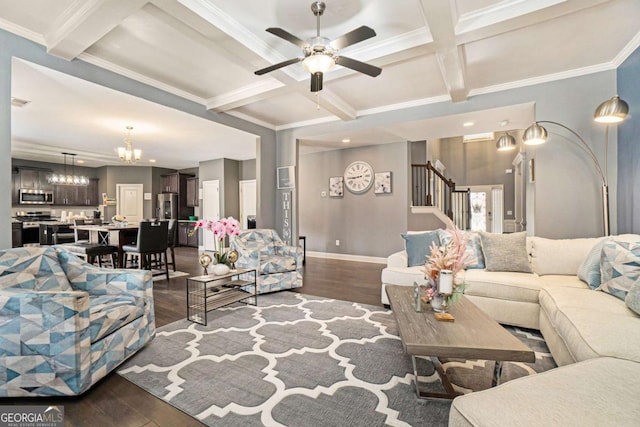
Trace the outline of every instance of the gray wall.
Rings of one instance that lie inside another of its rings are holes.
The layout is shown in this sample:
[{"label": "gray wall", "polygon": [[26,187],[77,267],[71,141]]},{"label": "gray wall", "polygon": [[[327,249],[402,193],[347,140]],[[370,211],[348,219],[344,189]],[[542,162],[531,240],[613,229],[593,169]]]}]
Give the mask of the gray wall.
[{"label": "gray wall", "polygon": [[202,182],[212,180],[218,180],[220,192],[220,213],[221,217],[233,216],[235,218],[239,218],[239,176],[240,162],[229,159],[217,159],[200,162],[199,171],[199,187],[202,188]]},{"label": "gray wall", "polygon": [[[9,183],[11,176],[11,108],[10,104],[11,88],[11,58],[16,57],[116,90],[135,96],[209,120],[254,134],[257,138],[257,157],[262,164],[258,176],[258,214],[260,226],[271,227],[275,226],[275,173],[271,173],[276,168],[276,132],[272,130],[223,113],[208,112],[202,105],[125,77],[77,59],[70,62],[48,54],[45,47],[0,29],[0,182]],[[11,214],[11,204],[0,205],[0,248],[11,246],[10,222]],[[0,199],[10,200],[11,190],[9,185],[0,185]]]},{"label": "gray wall", "polygon": [[[502,185],[504,198],[503,213],[504,219],[513,219],[514,201],[514,175],[505,173],[505,169],[513,169],[512,163],[517,153],[516,151],[497,152],[494,140],[464,143],[461,136],[453,138],[444,138],[439,140],[439,159],[446,167],[445,176],[453,180],[457,186],[488,185]],[[519,142],[520,138],[516,136],[516,132],[511,132],[512,136],[516,137]],[[506,213],[512,211],[511,216]]]},{"label": "gray wall", "polygon": [[[142,184],[144,193],[153,192],[153,176],[151,167],[129,166],[110,166],[99,168],[104,170],[103,178],[100,182],[100,192],[106,192],[109,198],[116,198],[116,188],[117,184]],[[150,218],[155,217],[154,209],[155,207],[155,198],[152,194],[152,200],[143,200],[143,214],[144,218]],[[116,206],[104,206],[104,219],[109,219],[116,214]]]},{"label": "gray wall", "polygon": [[239,165],[239,180],[256,180],[256,159],[241,161]]},{"label": "gray wall", "polygon": [[626,121],[618,125],[618,219],[618,232],[640,234],[640,120],[640,49],[636,49],[617,70],[618,86],[618,95],[629,104],[630,115]]},{"label": "gray wall", "polygon": [[[536,119],[558,121],[577,131],[591,145],[599,160],[603,162],[604,128],[592,121],[593,112],[599,103],[616,93],[616,72],[612,70],[603,72],[472,97],[466,101],[457,103],[446,102],[409,108],[402,110],[365,116],[349,122],[333,122],[286,130],[278,131],[278,148],[293,150],[290,144],[307,136],[339,132],[347,134],[351,131],[374,126],[383,126],[398,123],[530,102],[535,102]],[[528,219],[537,236],[555,238],[588,237],[602,235],[601,184],[590,160],[580,149],[554,133],[559,133],[558,129],[549,125],[550,137],[546,144],[536,147],[526,147],[527,155],[536,159],[535,197],[528,201],[527,208],[530,212]],[[616,157],[617,143],[616,129],[611,128],[609,152],[609,178],[612,212],[612,232],[617,230],[615,206],[617,201]]]},{"label": "gray wall", "polygon": [[[298,173],[299,183],[299,233],[306,236],[307,249],[312,251],[385,257],[394,250],[399,250],[403,247],[399,235],[407,230],[407,180],[408,142],[397,143],[315,153],[301,156]],[[343,198],[328,197],[329,177],[343,176],[345,168],[356,159],[370,163],[375,172],[392,171],[392,194],[374,194],[373,187],[363,194],[353,194],[345,189]],[[321,196],[322,191],[327,192],[326,198]],[[340,240],[340,246],[335,245],[335,240]]]}]

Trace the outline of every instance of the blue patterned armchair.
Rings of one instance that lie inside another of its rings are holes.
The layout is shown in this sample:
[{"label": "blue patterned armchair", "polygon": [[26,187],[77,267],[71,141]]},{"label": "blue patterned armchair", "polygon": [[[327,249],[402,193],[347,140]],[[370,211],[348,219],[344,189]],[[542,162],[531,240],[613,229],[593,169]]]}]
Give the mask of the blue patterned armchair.
[{"label": "blue patterned armchair", "polygon": [[61,246],[18,248],[0,251],[0,396],[60,396],[81,394],[151,340],[155,334],[155,325],[151,274],[147,271],[101,269],[86,263]]},{"label": "blue patterned armchair", "polygon": [[257,287],[258,293],[266,293],[295,288],[302,286],[303,252],[300,247],[288,246],[282,241],[275,230],[269,229],[253,229],[244,231],[238,236],[232,240],[230,246],[238,252],[239,256],[236,266],[242,268],[257,269]]}]

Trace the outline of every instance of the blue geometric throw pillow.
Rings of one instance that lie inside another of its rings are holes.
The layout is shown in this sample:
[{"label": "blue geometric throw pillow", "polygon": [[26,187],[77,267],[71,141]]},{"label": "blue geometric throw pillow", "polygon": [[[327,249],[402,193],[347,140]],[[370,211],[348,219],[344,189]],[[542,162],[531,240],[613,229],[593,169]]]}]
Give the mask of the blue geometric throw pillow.
[{"label": "blue geometric throw pillow", "polygon": [[598,289],[624,300],[632,286],[640,277],[640,242],[631,242],[609,241],[604,244],[601,254],[601,275],[602,283]]},{"label": "blue geometric throw pillow", "polygon": [[594,245],[585,258],[579,267],[577,273],[578,278],[585,282],[592,289],[597,289],[601,284],[600,260],[603,246],[611,239],[604,239]]},{"label": "blue geometric throw pillow", "polygon": [[402,234],[401,236],[405,241],[405,246],[408,257],[408,266],[410,267],[424,265],[431,252],[431,244],[434,243],[438,246],[441,245],[438,230],[421,233],[411,234]]}]

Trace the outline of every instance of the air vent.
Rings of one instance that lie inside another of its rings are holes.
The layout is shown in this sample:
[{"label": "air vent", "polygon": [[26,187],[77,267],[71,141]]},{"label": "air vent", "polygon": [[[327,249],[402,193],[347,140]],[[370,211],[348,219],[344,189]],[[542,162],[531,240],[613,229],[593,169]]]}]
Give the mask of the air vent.
[{"label": "air vent", "polygon": [[11,97],[11,105],[15,107],[21,108],[25,106],[31,102],[31,101],[26,100],[14,97]]},{"label": "air vent", "polygon": [[463,141],[464,143],[473,142],[486,141],[490,140],[494,140],[494,133],[492,132],[485,132],[487,133],[483,133],[464,135],[463,137]]}]

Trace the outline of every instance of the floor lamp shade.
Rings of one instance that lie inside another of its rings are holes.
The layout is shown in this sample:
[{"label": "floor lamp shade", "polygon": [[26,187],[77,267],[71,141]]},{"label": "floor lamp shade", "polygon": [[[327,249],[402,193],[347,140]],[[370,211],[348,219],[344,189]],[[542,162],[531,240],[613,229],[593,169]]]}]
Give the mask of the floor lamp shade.
[{"label": "floor lamp shade", "polygon": [[629,107],[627,103],[616,95],[600,104],[596,109],[594,113],[594,119],[596,122],[608,124],[617,123],[621,122],[626,119],[629,111]]}]

